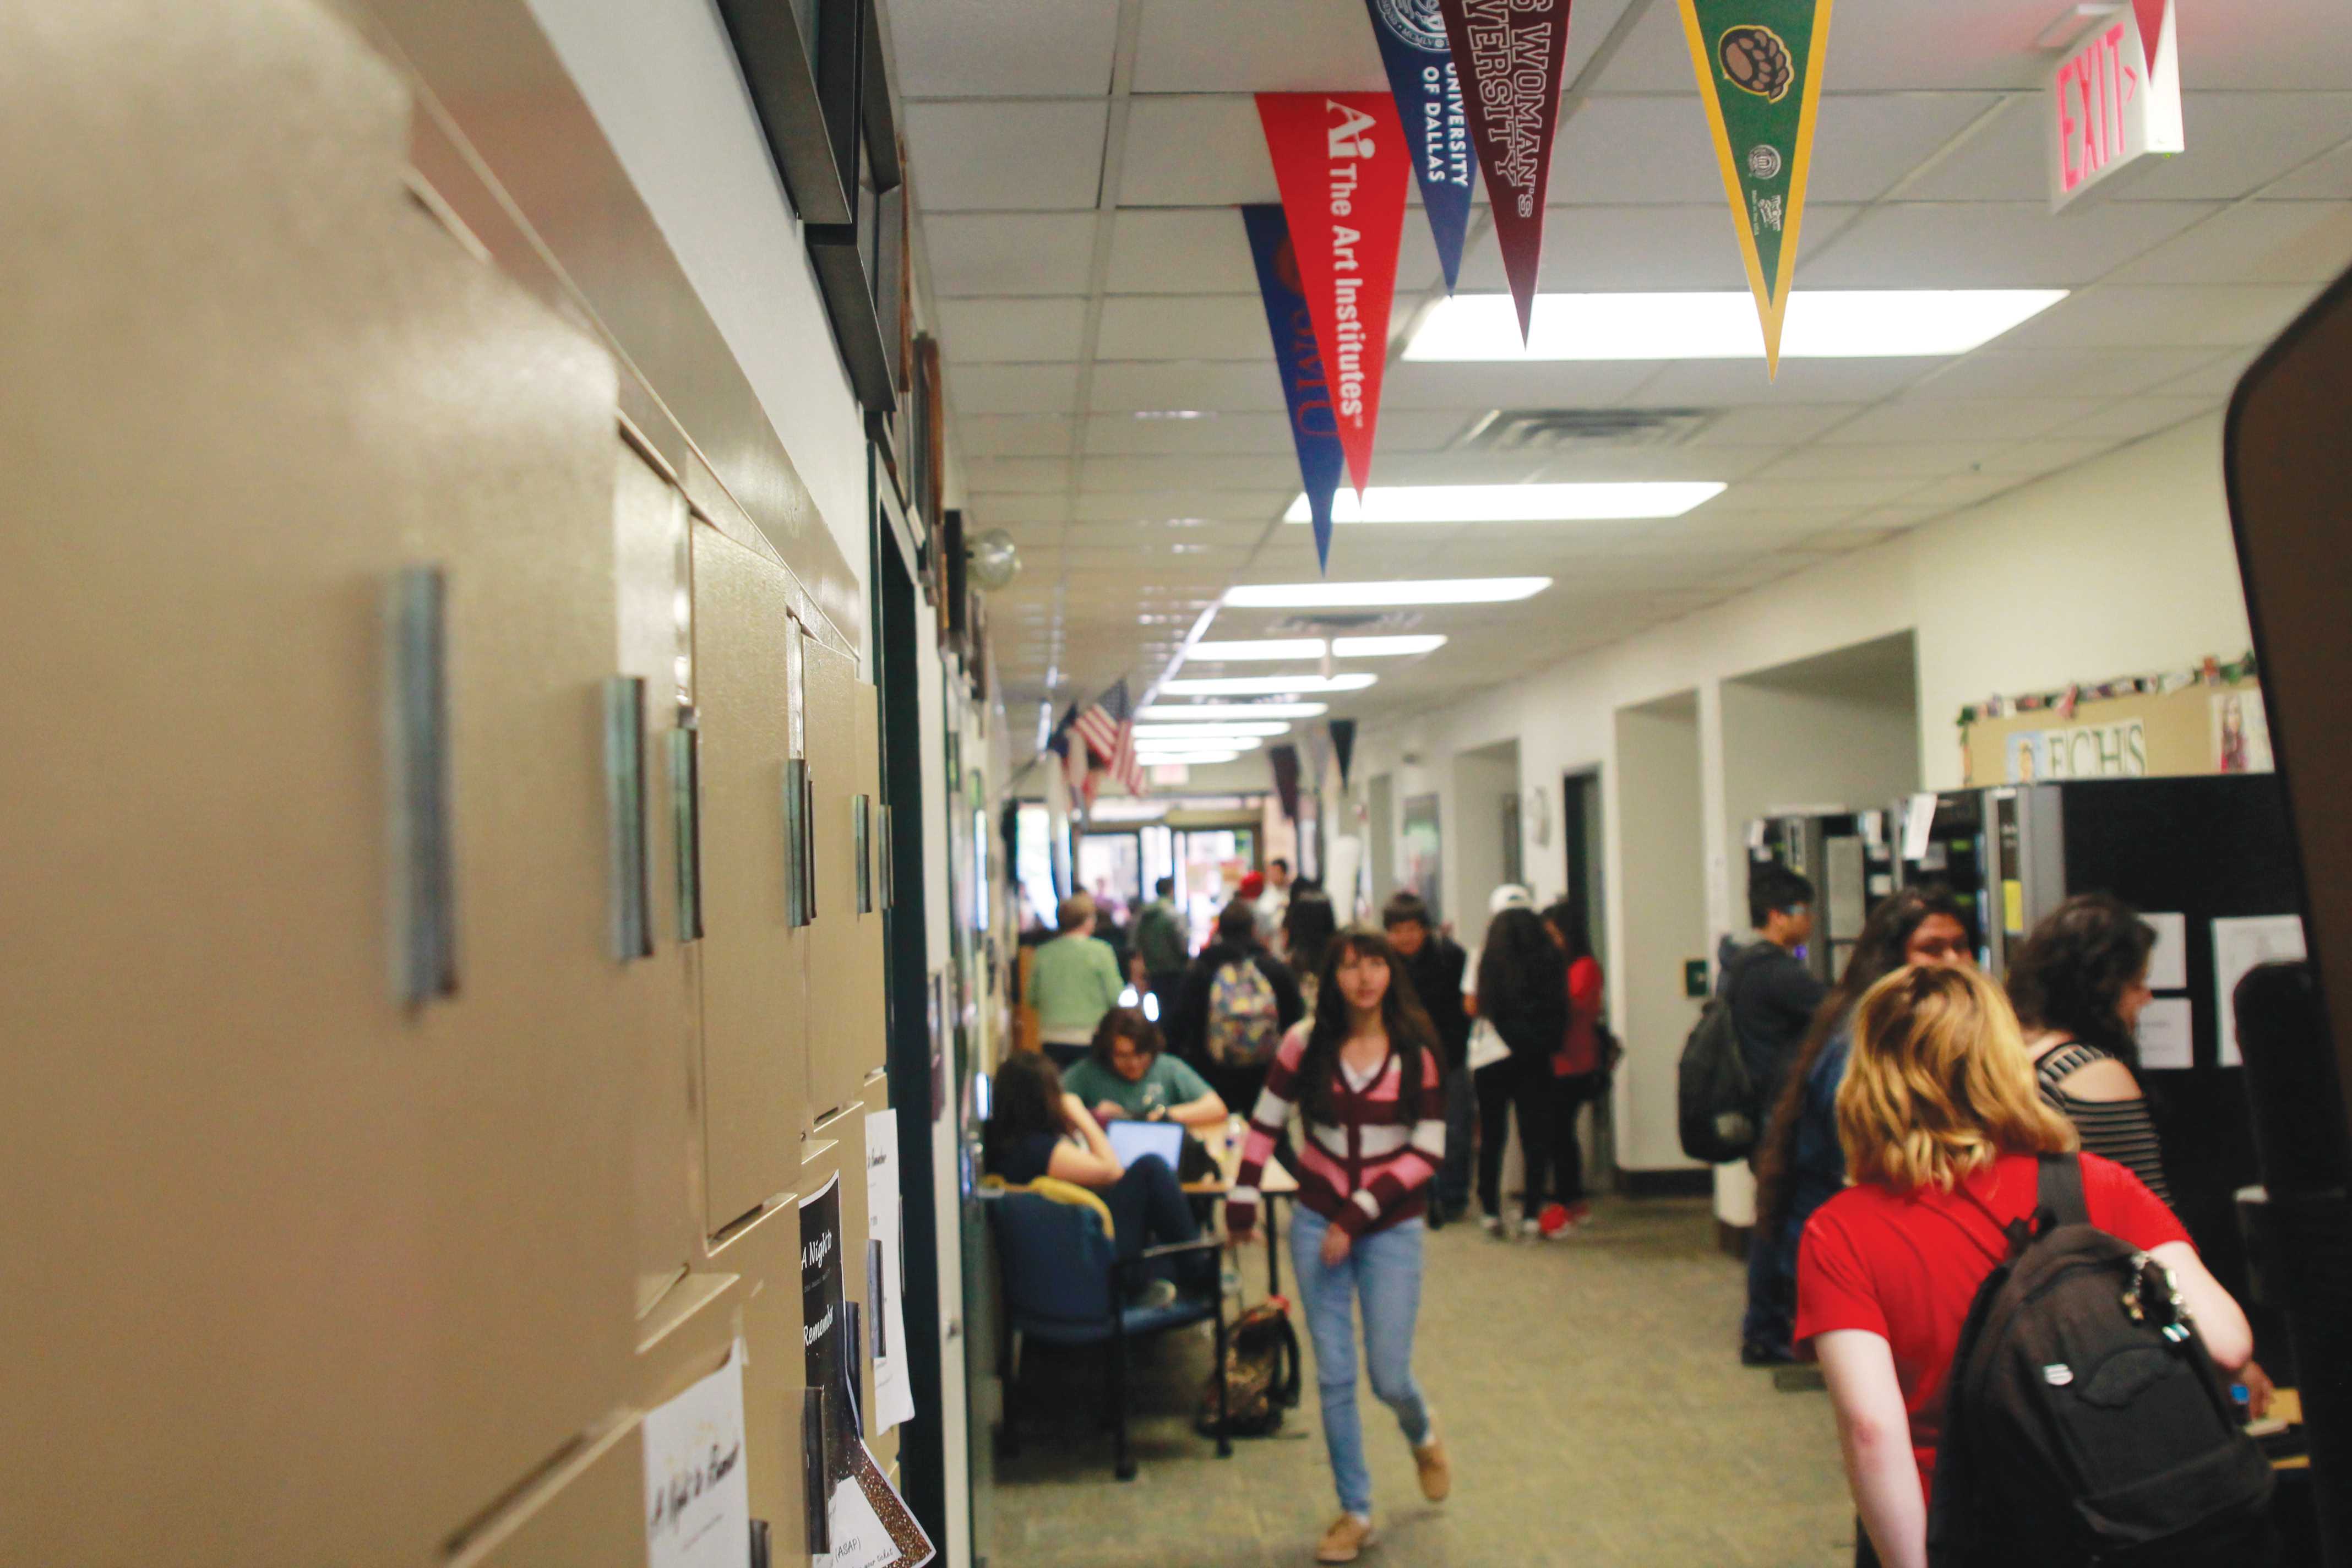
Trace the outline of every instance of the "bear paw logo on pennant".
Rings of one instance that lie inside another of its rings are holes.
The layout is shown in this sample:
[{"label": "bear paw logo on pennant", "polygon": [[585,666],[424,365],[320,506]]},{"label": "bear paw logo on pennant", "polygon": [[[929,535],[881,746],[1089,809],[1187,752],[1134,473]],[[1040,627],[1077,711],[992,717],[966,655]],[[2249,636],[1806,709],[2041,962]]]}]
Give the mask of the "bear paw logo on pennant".
[{"label": "bear paw logo on pennant", "polygon": [[1727,81],[1740,89],[1776,102],[1785,96],[1792,83],[1794,75],[1793,58],[1784,41],[1769,28],[1759,25],[1746,25],[1727,29],[1719,37],[1717,50],[1718,61]]}]

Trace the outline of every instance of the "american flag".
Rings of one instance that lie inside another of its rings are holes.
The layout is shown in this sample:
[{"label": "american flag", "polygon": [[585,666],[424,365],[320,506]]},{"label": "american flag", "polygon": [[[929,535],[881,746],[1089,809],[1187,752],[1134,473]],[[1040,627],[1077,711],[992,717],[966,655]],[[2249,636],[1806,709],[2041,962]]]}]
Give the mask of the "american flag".
[{"label": "american flag", "polygon": [[[1075,721],[1075,731],[1099,766],[1138,797],[1147,793],[1144,773],[1137,757],[1133,723],[1133,710],[1127,682],[1123,678],[1096,699]],[[1095,784],[1090,775],[1087,783],[1087,796],[1091,801]]]}]

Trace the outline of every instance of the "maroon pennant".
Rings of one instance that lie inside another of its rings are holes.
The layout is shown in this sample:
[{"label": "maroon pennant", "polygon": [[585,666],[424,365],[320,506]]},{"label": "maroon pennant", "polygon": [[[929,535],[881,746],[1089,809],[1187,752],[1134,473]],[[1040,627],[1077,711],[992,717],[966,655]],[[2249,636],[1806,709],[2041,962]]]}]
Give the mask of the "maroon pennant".
[{"label": "maroon pennant", "polygon": [[1550,152],[1558,124],[1571,0],[1439,0],[1471,133],[1485,178],[1498,245],[1526,340],[1538,277]]}]

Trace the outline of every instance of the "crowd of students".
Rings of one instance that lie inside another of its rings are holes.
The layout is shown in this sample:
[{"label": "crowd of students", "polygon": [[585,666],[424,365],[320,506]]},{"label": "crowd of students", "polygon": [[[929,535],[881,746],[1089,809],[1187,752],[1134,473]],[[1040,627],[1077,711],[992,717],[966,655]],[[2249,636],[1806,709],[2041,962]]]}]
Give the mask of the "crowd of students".
[{"label": "crowd of students", "polygon": [[[1810,936],[1811,889],[1801,877],[1762,867],[1750,891],[1756,941],[1726,948],[1720,982],[1759,1103],[1759,1209],[1741,1340],[1746,1361],[1820,1361],[1860,1521],[1857,1563],[1922,1568],[1955,1356],[1981,1285],[2014,1263],[2053,1203],[2160,1272],[2177,1311],[2175,1339],[2248,1384],[2256,1415],[2268,1394],[2243,1312],[2206,1268],[2167,1201],[2159,1148],[2137,1077],[2131,1027],[2145,1002],[2152,930],[2119,901],[2097,894],[2068,900],[2017,952],[2005,991],[1977,971],[1960,907],[1933,886],[1899,889],[1874,910],[1834,986],[1823,988],[1798,956]],[[1010,1182],[1048,1175],[1098,1189],[1115,1215],[1121,1251],[1198,1234],[1172,1170],[1154,1156],[1120,1166],[1099,1123],[1129,1115],[1211,1128],[1244,1109],[1248,1125],[1224,1216],[1236,1245],[1255,1230],[1266,1163],[1279,1158],[1298,1180],[1289,1246],[1315,1357],[1326,1441],[1340,1511],[1317,1546],[1319,1563],[1350,1562],[1375,1540],[1358,1387],[1366,1379],[1411,1447],[1423,1496],[1441,1501],[1451,1489],[1452,1464],[1412,1368],[1425,1228],[1465,1215],[1473,1177],[1486,1228],[1507,1237],[1500,1174],[1508,1119],[1516,1117],[1524,1162],[1521,1235],[1573,1236],[1587,1219],[1576,1114],[1603,1095],[1616,1052],[1601,1021],[1601,974],[1579,910],[1562,904],[1538,913],[1523,889],[1498,889],[1478,952],[1465,954],[1410,892],[1385,906],[1381,930],[1338,927],[1328,898],[1308,887],[1290,891],[1277,929],[1291,963],[1268,949],[1256,904],[1238,898],[1220,914],[1215,939],[1174,976],[1169,1040],[1137,1009],[1108,1007],[1066,1087],[1046,1058],[1014,1056],[1000,1070],[987,1166]],[[1156,1300],[1187,1283],[1171,1276],[1150,1285]]]}]

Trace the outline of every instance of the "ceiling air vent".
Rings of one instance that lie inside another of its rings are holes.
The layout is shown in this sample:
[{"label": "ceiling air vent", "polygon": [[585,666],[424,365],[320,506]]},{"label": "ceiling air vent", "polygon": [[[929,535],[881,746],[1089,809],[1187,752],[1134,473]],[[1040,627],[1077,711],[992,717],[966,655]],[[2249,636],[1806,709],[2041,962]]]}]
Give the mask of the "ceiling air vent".
[{"label": "ceiling air vent", "polygon": [[1278,636],[1310,637],[1330,637],[1388,634],[1410,630],[1421,620],[1418,612],[1407,611],[1344,611],[1313,612],[1287,616],[1271,625],[1270,633]]},{"label": "ceiling air vent", "polygon": [[1684,443],[1717,418],[1717,410],[1678,408],[1570,409],[1497,409],[1476,418],[1454,444],[1456,448],[1502,453],[1559,454],[1597,449],[1671,447]]}]

